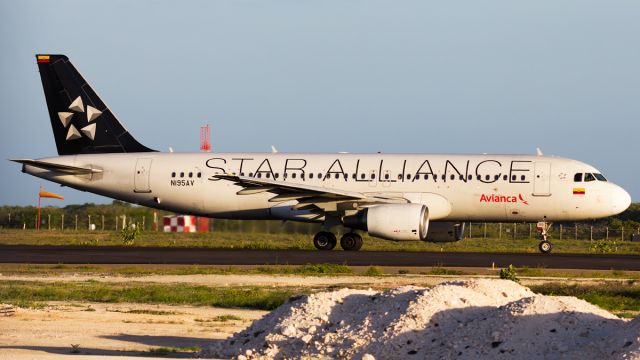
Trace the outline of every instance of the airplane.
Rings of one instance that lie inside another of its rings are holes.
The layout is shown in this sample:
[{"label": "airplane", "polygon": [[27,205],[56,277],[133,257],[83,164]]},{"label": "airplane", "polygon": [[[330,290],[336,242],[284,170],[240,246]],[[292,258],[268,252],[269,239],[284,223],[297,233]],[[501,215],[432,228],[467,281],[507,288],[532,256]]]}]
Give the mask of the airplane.
[{"label": "airplane", "polygon": [[336,235],[330,230],[341,227],[346,230],[339,243],[343,250],[356,251],[363,246],[362,231],[374,237],[395,241],[455,242],[463,238],[465,222],[537,222],[540,252],[549,253],[553,248],[547,234],[552,223],[595,219],[619,214],[629,207],[632,198],[624,189],[610,182],[593,166],[567,158],[542,155],[540,151],[535,155],[288,153],[162,153],[144,146],[129,133],[65,55],[37,54],[36,58],[59,156],[36,159],[14,159],[25,173],[69,187],[148,207],[211,218],[279,220],[318,223],[323,225],[312,241],[318,250],[332,250],[337,244]]}]

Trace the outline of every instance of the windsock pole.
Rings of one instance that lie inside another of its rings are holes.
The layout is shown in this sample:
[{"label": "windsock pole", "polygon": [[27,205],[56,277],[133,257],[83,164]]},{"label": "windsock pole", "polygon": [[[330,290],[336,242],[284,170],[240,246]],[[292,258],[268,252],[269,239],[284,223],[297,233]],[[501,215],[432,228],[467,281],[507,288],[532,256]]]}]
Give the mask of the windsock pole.
[{"label": "windsock pole", "polygon": [[64,200],[64,197],[60,195],[45,191],[43,187],[41,186],[40,185],[40,190],[38,195],[38,208],[37,219],[36,230],[40,230],[41,220],[41,198],[45,197],[48,198],[53,198],[57,199]]}]

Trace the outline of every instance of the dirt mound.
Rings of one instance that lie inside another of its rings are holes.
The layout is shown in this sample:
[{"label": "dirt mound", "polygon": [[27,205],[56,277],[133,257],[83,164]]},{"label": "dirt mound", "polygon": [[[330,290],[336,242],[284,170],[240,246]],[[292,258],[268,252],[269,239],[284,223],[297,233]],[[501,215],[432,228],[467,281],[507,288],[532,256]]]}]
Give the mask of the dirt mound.
[{"label": "dirt mound", "polygon": [[203,352],[203,356],[261,359],[302,358],[338,358],[371,359],[410,358],[511,359],[516,355],[530,360],[553,358],[609,358],[640,359],[640,319],[626,321],[586,302],[572,297],[556,297],[533,294],[529,289],[510,281],[482,279],[478,280],[447,282],[431,288],[403,287],[382,292],[363,290],[344,289],[293,298],[243,331]]}]

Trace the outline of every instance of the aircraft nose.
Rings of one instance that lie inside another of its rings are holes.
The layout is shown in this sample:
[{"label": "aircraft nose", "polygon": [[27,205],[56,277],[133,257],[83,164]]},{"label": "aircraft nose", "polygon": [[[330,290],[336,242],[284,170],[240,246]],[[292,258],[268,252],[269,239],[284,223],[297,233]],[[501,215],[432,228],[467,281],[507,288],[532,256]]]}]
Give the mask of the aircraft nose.
[{"label": "aircraft nose", "polygon": [[613,210],[616,215],[624,211],[629,207],[631,203],[631,199],[630,195],[627,191],[617,185],[612,193],[611,200],[612,200]]}]

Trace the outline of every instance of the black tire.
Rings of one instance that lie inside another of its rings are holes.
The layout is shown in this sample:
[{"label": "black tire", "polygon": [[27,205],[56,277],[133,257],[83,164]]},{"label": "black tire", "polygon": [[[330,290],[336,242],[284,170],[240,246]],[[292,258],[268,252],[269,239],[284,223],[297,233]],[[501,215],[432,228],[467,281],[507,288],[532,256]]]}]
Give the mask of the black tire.
[{"label": "black tire", "polygon": [[363,241],[361,236],[355,233],[348,233],[341,236],[340,244],[343,250],[348,251],[357,251],[363,246]]},{"label": "black tire", "polygon": [[313,241],[315,247],[319,250],[327,251],[332,249],[337,245],[337,240],[334,234],[330,232],[322,231],[316,234]]},{"label": "black tire", "polygon": [[540,252],[547,254],[550,253],[553,247],[553,244],[550,242],[546,240],[539,242],[539,248]]}]

